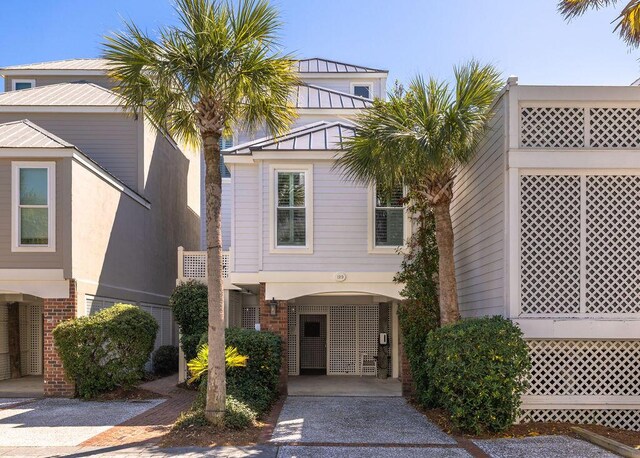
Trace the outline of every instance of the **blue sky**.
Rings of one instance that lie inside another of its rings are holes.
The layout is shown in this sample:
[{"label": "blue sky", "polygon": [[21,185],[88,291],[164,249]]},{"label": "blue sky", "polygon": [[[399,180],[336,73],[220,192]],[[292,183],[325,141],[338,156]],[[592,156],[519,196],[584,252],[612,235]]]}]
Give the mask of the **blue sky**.
[{"label": "blue sky", "polygon": [[[612,30],[611,22],[616,16],[615,8],[592,12],[567,24],[557,13],[555,0],[275,0],[285,24],[282,33],[283,45],[300,57],[318,56],[389,69],[391,81],[396,78],[405,81],[417,72],[444,78],[450,77],[452,65],[473,57],[493,63],[507,75],[518,75],[522,84],[566,84],[627,85],[640,76],[639,51],[630,51]],[[28,2],[5,2],[0,17],[0,66],[76,57],[98,57],[103,34],[120,29],[122,18],[130,18],[150,32],[175,20],[171,0],[32,0]]]}]

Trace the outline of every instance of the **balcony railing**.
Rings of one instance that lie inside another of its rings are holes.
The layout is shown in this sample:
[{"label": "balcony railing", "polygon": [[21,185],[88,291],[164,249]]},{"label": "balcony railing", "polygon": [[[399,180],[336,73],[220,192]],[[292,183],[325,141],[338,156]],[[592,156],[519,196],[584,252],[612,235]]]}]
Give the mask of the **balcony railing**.
[{"label": "balcony railing", "polygon": [[[207,256],[205,251],[185,251],[182,247],[178,247],[178,280],[195,279],[207,279]],[[230,255],[229,251],[222,251],[222,274],[223,278],[227,278],[229,273],[229,263]]]}]

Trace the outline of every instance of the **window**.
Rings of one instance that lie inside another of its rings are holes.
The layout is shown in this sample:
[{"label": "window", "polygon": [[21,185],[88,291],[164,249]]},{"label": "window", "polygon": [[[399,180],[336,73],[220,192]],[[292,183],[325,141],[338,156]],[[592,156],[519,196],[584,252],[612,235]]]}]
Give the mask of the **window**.
[{"label": "window", "polygon": [[362,97],[365,98],[371,98],[372,90],[372,85],[370,84],[353,84],[352,87],[352,93],[356,96]]},{"label": "window", "polygon": [[[230,171],[224,163],[224,157],[221,153],[220,160],[220,172],[222,178],[230,178],[231,176]],[[221,137],[219,143],[220,148],[221,150],[233,147],[233,137]]]},{"label": "window", "polygon": [[277,172],[277,206],[276,206],[277,246],[306,246],[306,241],[305,172]]},{"label": "window", "polygon": [[31,80],[21,79],[13,79],[12,82],[12,90],[16,90],[29,89],[33,87],[35,87],[35,80],[29,79]]},{"label": "window", "polygon": [[374,242],[376,247],[395,247],[402,246],[404,242],[404,221],[405,217],[402,199],[403,199],[403,191],[402,187],[397,187],[390,195],[381,193],[376,190],[375,196],[374,227]]},{"label": "window", "polygon": [[54,210],[55,194],[55,162],[13,162],[12,169],[13,235],[12,233],[13,244],[12,251],[55,251],[55,214]]},{"label": "window", "polygon": [[313,164],[269,164],[269,245],[270,253],[287,254],[313,254]]}]

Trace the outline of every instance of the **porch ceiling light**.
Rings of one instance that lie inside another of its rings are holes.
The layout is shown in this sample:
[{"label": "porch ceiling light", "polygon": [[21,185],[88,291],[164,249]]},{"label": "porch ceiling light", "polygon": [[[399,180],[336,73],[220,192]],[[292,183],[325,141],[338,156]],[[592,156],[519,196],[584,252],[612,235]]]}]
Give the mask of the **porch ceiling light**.
[{"label": "porch ceiling light", "polygon": [[273,298],[272,299],[269,303],[270,311],[270,315],[272,316],[276,316],[277,312],[278,301]]}]

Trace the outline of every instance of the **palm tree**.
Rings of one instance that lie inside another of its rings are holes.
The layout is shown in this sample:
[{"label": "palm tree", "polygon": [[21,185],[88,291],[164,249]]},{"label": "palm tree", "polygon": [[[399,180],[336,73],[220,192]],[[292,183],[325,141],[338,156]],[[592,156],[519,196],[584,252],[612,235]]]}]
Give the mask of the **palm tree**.
[{"label": "palm tree", "polygon": [[472,61],[465,65],[454,68],[455,88],[431,78],[428,82],[421,75],[414,78],[406,91],[401,89],[389,94],[389,101],[376,101],[373,107],[357,117],[357,134],[343,143],[343,153],[336,162],[336,166],[342,169],[347,178],[389,192],[403,184],[408,191],[407,197],[415,203],[417,208],[430,207],[434,214],[439,261],[439,305],[442,325],[459,320],[459,312],[453,252],[454,240],[450,210],[456,169],[469,161],[473,157],[477,144],[484,134],[491,116],[493,103],[501,87],[500,75],[494,67]]},{"label": "palm tree", "polygon": [[176,0],[178,25],[161,28],[156,41],[131,22],[125,22],[125,30],[106,37],[103,55],[110,63],[109,75],[119,83],[115,89],[122,96],[122,104],[131,112],[143,114],[159,129],[187,144],[203,147],[205,163],[205,172],[208,286],[208,318],[209,366],[206,411],[207,418],[218,425],[222,422],[225,405],[225,362],[223,284],[221,269],[221,184],[219,139],[233,128],[252,130],[263,126],[271,134],[281,133],[288,128],[294,118],[294,111],[288,100],[292,86],[298,82],[290,57],[280,53],[277,41],[280,24],[277,11],[264,0],[247,0],[234,7],[232,3],[215,0]]},{"label": "palm tree", "polygon": [[[640,0],[632,0],[626,2],[620,13],[614,21],[615,23],[614,31],[618,31],[621,38],[630,46],[637,47],[640,45]],[[619,4],[619,0],[560,0],[558,4],[558,9],[565,19],[569,20],[582,15],[589,10],[595,10]]]}]

